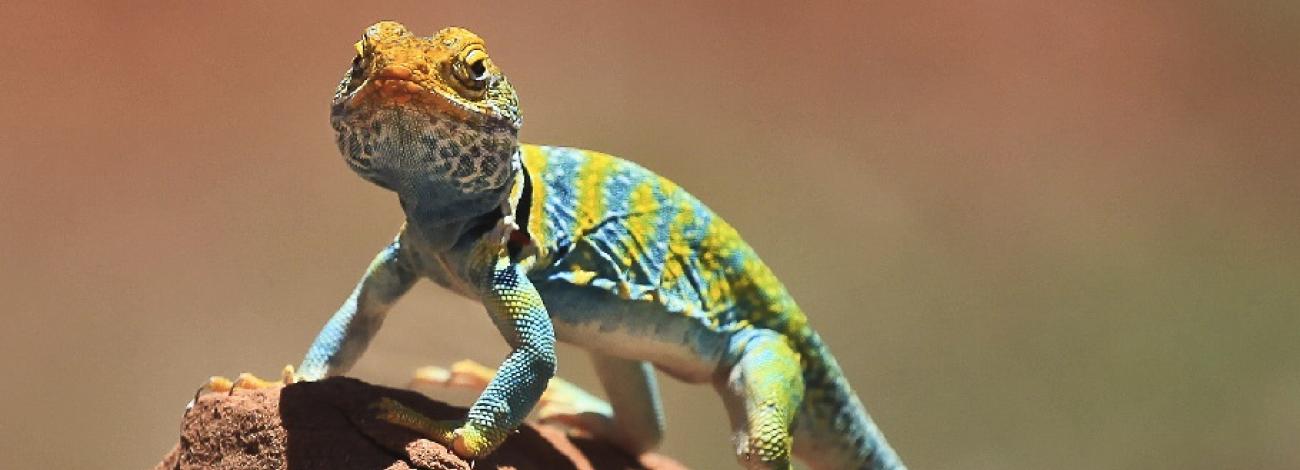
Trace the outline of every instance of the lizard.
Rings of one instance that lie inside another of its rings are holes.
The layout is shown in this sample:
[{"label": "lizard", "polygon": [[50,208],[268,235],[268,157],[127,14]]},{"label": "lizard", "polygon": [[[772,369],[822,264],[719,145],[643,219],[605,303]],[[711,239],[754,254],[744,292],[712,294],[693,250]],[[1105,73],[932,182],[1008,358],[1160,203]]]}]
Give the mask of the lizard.
[{"label": "lizard", "polygon": [[376,334],[390,306],[422,278],[482,303],[511,350],[494,373],[485,373],[481,393],[463,420],[433,421],[390,399],[373,405],[379,418],[424,432],[468,459],[490,454],[528,416],[556,375],[556,340],[588,350],[609,404],[589,395],[558,392],[570,405],[550,418],[576,423],[636,454],[659,444],[665,427],[654,370],[689,383],[712,384],[728,411],[738,463],[750,469],[790,469],[794,458],[815,469],[901,469],[905,467],[861,403],[829,349],[783,285],[731,225],[675,183],[632,162],[591,150],[520,143],[518,135],[522,122],[517,94],[476,34],[453,26],[428,37],[418,37],[398,22],[381,21],[366,29],[331,102],[331,122],[339,149],[349,167],[362,178],[396,194],[406,219],[395,239],[377,254],[348,298],[323,327],[298,367],[287,366],[278,383],[244,373],[235,381],[213,376],[207,388],[230,391],[316,380],[348,372]]}]

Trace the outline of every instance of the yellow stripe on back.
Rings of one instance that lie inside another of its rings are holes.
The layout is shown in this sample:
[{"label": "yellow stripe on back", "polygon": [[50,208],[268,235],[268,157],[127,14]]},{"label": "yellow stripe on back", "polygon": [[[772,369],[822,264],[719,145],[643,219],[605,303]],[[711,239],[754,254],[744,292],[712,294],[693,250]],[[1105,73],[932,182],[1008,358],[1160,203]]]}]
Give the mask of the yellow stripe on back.
[{"label": "yellow stripe on back", "polygon": [[659,235],[656,224],[659,219],[658,214],[660,207],[659,201],[655,198],[653,181],[647,180],[638,183],[632,191],[629,202],[630,215],[627,220],[629,235],[633,242],[625,254],[625,264],[631,265],[633,258],[637,258],[638,264],[643,265],[647,263],[646,257],[650,254],[646,251]]},{"label": "yellow stripe on back", "polygon": [[579,203],[576,209],[576,216],[579,232],[584,234],[606,217],[605,185],[615,165],[615,160],[609,155],[584,150],[585,161],[579,172],[577,186],[579,197]]}]

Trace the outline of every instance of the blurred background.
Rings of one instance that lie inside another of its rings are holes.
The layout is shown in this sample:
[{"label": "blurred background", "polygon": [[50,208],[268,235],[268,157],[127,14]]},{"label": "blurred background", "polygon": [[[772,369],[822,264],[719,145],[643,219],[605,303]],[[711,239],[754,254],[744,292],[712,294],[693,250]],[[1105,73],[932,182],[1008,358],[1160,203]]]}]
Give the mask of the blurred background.
[{"label": "blurred background", "polygon": [[[681,183],[736,225],[788,285],[833,349],[886,434],[913,468],[1296,468],[1300,457],[1300,161],[1300,3],[1283,1],[1003,2],[668,3],[652,5],[431,2],[13,2],[0,15],[4,63],[0,74],[0,294],[5,308],[0,337],[0,467],[148,468],[174,444],[183,405],[209,374],[269,374],[295,362],[402,219],[394,197],[350,174],[334,146],[326,108],[364,27],[380,19],[398,19],[423,36],[451,24],[476,30],[522,95],[525,141],[594,148],[635,160]],[[507,350],[480,307],[423,283],[399,304],[353,376],[397,386],[418,366],[471,358],[493,365]],[[725,415],[711,389],[664,380],[670,430],[664,450],[696,468],[733,468]],[[561,375],[595,386],[585,354],[568,347],[561,352]]]}]

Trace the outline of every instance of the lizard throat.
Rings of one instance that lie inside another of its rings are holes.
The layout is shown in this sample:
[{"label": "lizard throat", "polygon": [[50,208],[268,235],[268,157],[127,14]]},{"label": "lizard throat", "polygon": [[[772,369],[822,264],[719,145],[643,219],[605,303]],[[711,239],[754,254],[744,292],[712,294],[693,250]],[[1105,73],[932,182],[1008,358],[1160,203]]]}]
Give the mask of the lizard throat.
[{"label": "lizard throat", "polygon": [[339,149],[353,170],[363,177],[384,187],[412,196],[423,194],[444,198],[448,196],[478,196],[498,193],[510,183],[517,164],[518,141],[516,132],[513,128],[474,126],[450,117],[408,105],[396,105],[379,108],[361,107],[338,111],[333,117]]}]

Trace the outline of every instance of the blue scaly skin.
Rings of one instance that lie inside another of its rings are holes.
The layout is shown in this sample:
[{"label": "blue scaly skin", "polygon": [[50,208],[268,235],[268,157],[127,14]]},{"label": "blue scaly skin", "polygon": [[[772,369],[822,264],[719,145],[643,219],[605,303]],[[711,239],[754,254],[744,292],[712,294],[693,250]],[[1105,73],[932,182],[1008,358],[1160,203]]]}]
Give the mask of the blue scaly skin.
[{"label": "blue scaly skin", "polygon": [[[587,150],[519,144],[517,134],[521,123],[515,91],[488,56],[481,39],[465,29],[447,28],[428,38],[416,37],[397,22],[381,22],[367,29],[333,100],[332,120],[341,154],[358,175],[397,194],[408,219],[394,241],[379,253],[347,301],[325,325],[296,372],[286,367],[285,381],[314,380],[348,371],[377,331],[389,306],[422,277],[483,304],[512,351],[489,380],[464,421],[434,422],[391,400],[376,404],[376,412],[389,421],[426,432],[467,458],[485,455],[497,447],[537,404],[556,368],[555,340],[571,343],[590,351],[611,404],[577,399],[570,412],[601,418],[586,426],[635,453],[655,447],[662,436],[663,421],[652,369],[691,383],[710,383],[722,397],[732,419],[738,459],[746,468],[789,469],[794,455],[814,469],[905,468],[854,394],[834,358],[780,282],[730,225],[677,185],[631,162]],[[211,388],[272,386],[246,374],[235,384],[215,378]]]}]

